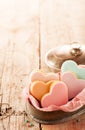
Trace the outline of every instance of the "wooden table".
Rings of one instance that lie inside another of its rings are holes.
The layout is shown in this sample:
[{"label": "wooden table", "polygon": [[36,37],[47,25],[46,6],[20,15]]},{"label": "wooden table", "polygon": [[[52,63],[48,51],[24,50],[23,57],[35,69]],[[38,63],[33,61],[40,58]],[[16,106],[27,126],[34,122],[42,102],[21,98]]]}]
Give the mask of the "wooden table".
[{"label": "wooden table", "polygon": [[[37,69],[41,69],[45,72],[50,72],[48,71],[54,72],[54,70],[50,69],[46,66],[45,61],[44,62],[46,52],[50,49],[60,44],[65,44],[73,42],[85,43],[85,7],[85,1],[83,0],[77,0],[73,1],[63,0],[65,1],[59,0],[22,0],[14,0],[14,2],[10,0],[10,4],[6,3],[7,4],[0,3],[0,19],[1,17],[0,26],[0,130],[28,130],[26,129],[33,130],[69,130],[67,129],[74,130],[85,130],[85,114],[81,115],[78,119],[74,119],[70,121],[61,124],[51,125],[46,125],[40,124],[32,120],[28,114],[27,116],[27,111],[29,111],[27,108],[27,103],[25,103],[25,101],[22,97],[22,90],[26,87],[28,86],[29,76],[32,70]],[[1,8],[3,4],[4,7],[5,8]]]}]

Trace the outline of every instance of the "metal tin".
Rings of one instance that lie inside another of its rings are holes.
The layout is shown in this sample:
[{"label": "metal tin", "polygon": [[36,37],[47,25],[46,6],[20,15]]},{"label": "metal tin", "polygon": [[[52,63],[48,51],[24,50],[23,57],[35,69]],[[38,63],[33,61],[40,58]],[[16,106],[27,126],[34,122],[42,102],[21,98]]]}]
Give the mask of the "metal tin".
[{"label": "metal tin", "polygon": [[42,111],[37,109],[28,102],[28,115],[30,115],[32,119],[39,123],[46,124],[50,124],[48,125],[62,123],[73,119],[79,117],[80,115],[85,113],[85,106],[84,106],[77,110],[73,112],[65,112],[61,110],[57,110],[48,112],[46,111]]},{"label": "metal tin", "polygon": [[61,66],[64,61],[69,60],[73,60],[78,64],[85,64],[85,46],[83,43],[82,45],[78,44],[68,44],[66,45],[62,45],[58,46],[55,48],[51,49],[46,53],[45,60],[46,63],[49,67],[57,70],[60,71]]}]

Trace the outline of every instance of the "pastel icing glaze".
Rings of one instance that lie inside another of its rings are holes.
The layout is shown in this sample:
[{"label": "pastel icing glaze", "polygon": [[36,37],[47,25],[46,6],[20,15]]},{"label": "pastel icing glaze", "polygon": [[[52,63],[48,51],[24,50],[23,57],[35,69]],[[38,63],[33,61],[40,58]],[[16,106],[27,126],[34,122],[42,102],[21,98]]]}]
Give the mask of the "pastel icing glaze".
[{"label": "pastel icing glaze", "polygon": [[84,79],[85,81],[85,68],[83,67],[79,67],[76,62],[75,62],[71,60],[68,60],[64,62],[61,67],[61,72],[63,73],[69,71],[74,72],[77,76],[79,79]]},{"label": "pastel icing glaze", "polygon": [[33,71],[30,75],[29,80],[30,78],[30,82],[32,82],[38,80],[45,82],[47,82],[51,80],[59,80],[59,73],[50,73],[46,74],[40,71]]},{"label": "pastel icing glaze", "polygon": [[77,95],[79,93],[85,88],[85,80],[81,79],[78,79],[76,75],[74,73],[70,72],[66,72],[62,74],[61,75],[61,80],[67,85],[68,89],[68,98],[71,99]]},{"label": "pastel icing glaze", "polygon": [[51,81],[44,83],[46,82],[40,81],[36,81],[32,82],[30,88],[30,92],[32,95],[33,96],[38,100],[41,101],[42,96],[47,93],[49,92],[50,87],[56,83],[58,81],[52,80]]},{"label": "pastel icing glaze", "polygon": [[49,93],[46,94],[42,97],[41,102],[41,106],[43,107],[47,107],[51,105],[61,106],[62,105],[66,104],[68,101],[68,88],[64,82],[60,81],[58,81],[52,88],[51,86]]}]

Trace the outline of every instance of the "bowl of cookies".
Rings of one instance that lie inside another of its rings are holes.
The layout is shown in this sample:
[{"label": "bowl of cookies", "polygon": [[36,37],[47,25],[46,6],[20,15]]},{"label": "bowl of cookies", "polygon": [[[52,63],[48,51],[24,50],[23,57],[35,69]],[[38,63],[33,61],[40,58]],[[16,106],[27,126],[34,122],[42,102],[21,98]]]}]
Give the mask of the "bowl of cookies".
[{"label": "bowl of cookies", "polygon": [[61,66],[60,71],[53,73],[54,72],[45,73],[40,70],[35,70],[31,72],[29,78],[29,82],[28,87],[24,89],[23,94],[27,102],[28,106],[28,114],[36,121],[43,124],[52,124],[64,122],[71,119],[76,118],[85,112],[85,65],[83,64],[78,64],[74,61],[72,60],[65,60]]}]

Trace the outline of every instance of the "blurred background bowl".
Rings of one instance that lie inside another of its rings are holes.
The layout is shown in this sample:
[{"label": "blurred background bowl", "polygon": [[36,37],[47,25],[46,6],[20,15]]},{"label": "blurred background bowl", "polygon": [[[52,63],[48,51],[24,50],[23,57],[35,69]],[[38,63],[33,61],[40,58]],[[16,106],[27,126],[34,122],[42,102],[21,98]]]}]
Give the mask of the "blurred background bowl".
[{"label": "blurred background bowl", "polygon": [[85,64],[85,45],[83,44],[73,43],[75,44],[69,44],[57,46],[58,47],[50,49],[46,54],[45,59],[45,61],[46,65],[53,69],[58,70],[56,71],[60,71],[61,66],[64,61],[69,60],[73,60],[78,64]]}]

